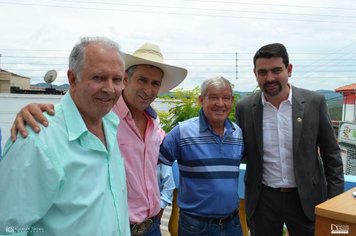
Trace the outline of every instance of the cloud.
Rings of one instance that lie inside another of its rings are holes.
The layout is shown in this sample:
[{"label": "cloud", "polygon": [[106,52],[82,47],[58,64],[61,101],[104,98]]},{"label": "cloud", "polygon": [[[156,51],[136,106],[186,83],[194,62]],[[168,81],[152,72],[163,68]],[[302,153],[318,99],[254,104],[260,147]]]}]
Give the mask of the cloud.
[{"label": "cloud", "polygon": [[57,84],[66,83],[67,58],[72,47],[82,36],[92,36],[96,35],[107,36],[118,41],[125,52],[132,52],[146,41],[154,42],[160,45],[168,63],[189,68],[188,78],[179,87],[192,88],[200,84],[204,79],[216,75],[222,75],[230,80],[239,91],[252,91],[257,86],[252,71],[252,58],[255,51],[263,45],[272,42],[282,42],[287,46],[294,69],[291,82],[299,86],[312,89],[330,89],[355,82],[356,69],[353,62],[356,55],[356,35],[354,31],[356,11],[356,3],[350,0],[340,0],[336,2],[331,0],[301,1],[282,0],[278,1],[235,1],[199,0],[192,1],[182,0],[169,1],[155,0],[149,2],[139,1],[102,2],[86,1],[43,1],[34,3],[18,0],[0,2],[0,22],[8,22],[2,25],[2,35],[0,39],[1,67],[5,69],[21,75],[31,77],[33,83],[41,82],[45,71],[55,68],[58,72]]}]

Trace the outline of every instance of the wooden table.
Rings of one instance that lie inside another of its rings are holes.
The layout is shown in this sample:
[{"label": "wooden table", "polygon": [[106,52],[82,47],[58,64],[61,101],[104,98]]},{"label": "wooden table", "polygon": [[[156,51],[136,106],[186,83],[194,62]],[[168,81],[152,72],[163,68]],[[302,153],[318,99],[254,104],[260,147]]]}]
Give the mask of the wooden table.
[{"label": "wooden table", "polygon": [[351,193],[356,191],[356,187],[341,194],[318,205],[317,205],[315,210],[316,216],[316,236],[322,236],[347,235],[356,235],[356,198]]}]

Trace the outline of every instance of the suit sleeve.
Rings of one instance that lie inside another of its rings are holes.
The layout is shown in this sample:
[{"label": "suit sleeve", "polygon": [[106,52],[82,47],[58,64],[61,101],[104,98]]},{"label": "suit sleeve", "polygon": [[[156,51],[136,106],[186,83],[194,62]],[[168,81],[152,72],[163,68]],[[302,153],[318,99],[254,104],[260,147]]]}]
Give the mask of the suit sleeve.
[{"label": "suit sleeve", "polygon": [[327,190],[328,198],[331,198],[343,192],[344,190],[344,184],[343,165],[340,153],[340,149],[336,139],[335,132],[332,126],[325,99],[326,98],[322,97],[320,105],[320,118],[319,116],[320,123],[318,141],[319,139],[319,146],[320,154],[323,164],[327,185]]}]

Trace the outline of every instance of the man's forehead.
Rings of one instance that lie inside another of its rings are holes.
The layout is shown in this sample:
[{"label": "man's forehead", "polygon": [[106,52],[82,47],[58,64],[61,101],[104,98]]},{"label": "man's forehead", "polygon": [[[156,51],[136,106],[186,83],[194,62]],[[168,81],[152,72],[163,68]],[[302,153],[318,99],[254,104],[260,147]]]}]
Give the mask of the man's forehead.
[{"label": "man's forehead", "polygon": [[279,57],[275,57],[271,58],[260,58],[256,60],[256,65],[255,67],[259,69],[267,69],[280,68],[285,67],[283,60],[283,58]]},{"label": "man's forehead", "polygon": [[163,74],[163,70],[160,68],[156,66],[148,64],[140,64],[136,65],[137,67],[138,68],[151,68],[156,70],[160,70]]},{"label": "man's forehead", "polygon": [[225,96],[228,92],[228,94],[232,94],[231,90],[228,86],[220,87],[214,87],[210,86],[207,90],[207,94],[208,96],[215,95],[222,95],[223,93]]},{"label": "man's forehead", "polygon": [[150,73],[151,75],[158,71],[162,72],[162,76],[159,77],[161,78],[155,78],[153,79],[161,81],[163,78],[163,72],[160,68],[150,65],[142,64],[138,64],[140,65],[137,65],[136,69],[133,74],[135,74],[141,77],[147,78],[151,78]]},{"label": "man's forehead", "polygon": [[269,63],[283,63],[283,58],[281,57],[273,57],[267,58],[265,57],[261,57],[256,60],[256,65],[259,64],[268,62]]}]

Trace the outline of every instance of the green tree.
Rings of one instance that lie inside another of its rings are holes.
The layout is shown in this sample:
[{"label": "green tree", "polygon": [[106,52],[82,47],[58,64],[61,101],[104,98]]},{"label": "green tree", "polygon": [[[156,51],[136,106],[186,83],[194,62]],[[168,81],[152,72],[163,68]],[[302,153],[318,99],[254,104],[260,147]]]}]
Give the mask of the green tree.
[{"label": "green tree", "polygon": [[[199,87],[196,87],[192,90],[187,90],[179,89],[175,91],[174,95],[174,99],[167,102],[171,108],[170,108],[168,112],[158,112],[161,122],[162,127],[167,133],[180,122],[196,116],[198,115],[199,111],[198,99],[199,93]],[[167,99],[164,96],[163,99]]]},{"label": "green tree", "polygon": [[328,109],[330,116],[331,120],[342,120],[342,105],[328,105]]}]

